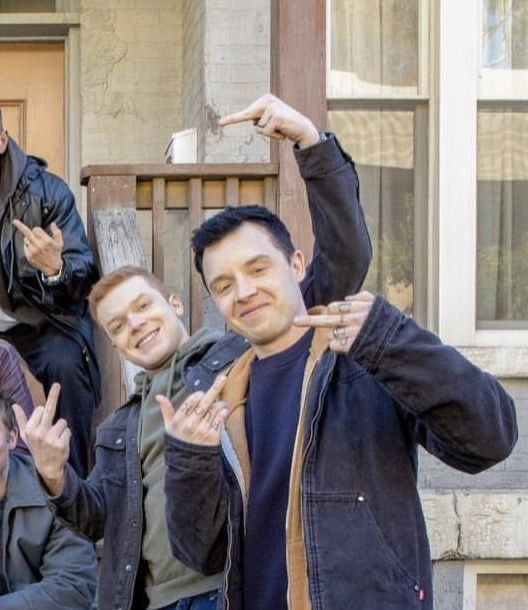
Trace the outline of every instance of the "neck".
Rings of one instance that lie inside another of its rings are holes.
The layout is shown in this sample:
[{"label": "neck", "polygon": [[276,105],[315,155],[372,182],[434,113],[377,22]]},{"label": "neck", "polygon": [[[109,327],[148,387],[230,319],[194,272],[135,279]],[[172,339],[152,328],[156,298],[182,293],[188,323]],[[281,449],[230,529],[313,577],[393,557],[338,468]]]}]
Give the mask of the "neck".
[{"label": "neck", "polygon": [[287,334],[282,336],[271,342],[266,344],[253,344],[252,346],[258,359],[266,358],[275,355],[284,351],[296,343],[310,329],[293,326],[289,330]]}]

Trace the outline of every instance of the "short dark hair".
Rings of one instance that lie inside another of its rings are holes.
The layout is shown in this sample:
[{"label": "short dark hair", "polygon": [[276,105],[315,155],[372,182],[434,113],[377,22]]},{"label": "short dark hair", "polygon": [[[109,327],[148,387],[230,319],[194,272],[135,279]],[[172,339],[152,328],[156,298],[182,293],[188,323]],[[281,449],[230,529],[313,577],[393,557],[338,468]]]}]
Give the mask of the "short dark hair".
[{"label": "short dark hair", "polygon": [[203,283],[207,286],[203,272],[203,255],[206,248],[215,244],[247,222],[256,224],[267,231],[276,247],[282,252],[289,262],[295,251],[289,231],[281,220],[266,208],[258,205],[235,206],[228,206],[222,211],[202,223],[200,227],[193,231],[191,243],[194,253],[194,259],[195,267],[202,277]]},{"label": "short dark hair", "polygon": [[0,417],[4,425],[8,432],[13,432],[11,431],[17,430],[17,425],[15,415],[12,406],[14,401],[11,395],[4,391],[0,389]]}]

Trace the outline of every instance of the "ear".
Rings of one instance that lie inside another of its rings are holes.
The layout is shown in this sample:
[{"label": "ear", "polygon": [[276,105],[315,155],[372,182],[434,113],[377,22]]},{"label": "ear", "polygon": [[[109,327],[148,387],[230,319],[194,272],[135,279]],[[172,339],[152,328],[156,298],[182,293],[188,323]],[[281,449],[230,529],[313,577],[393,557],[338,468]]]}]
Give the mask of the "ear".
[{"label": "ear", "polygon": [[4,153],[7,147],[8,141],[9,139],[8,132],[4,130],[0,132],[0,154]]},{"label": "ear", "polygon": [[14,429],[8,432],[8,446],[9,450],[11,450],[15,449],[17,443],[18,437],[18,430],[19,429],[15,428]]},{"label": "ear", "polygon": [[183,309],[183,304],[179,297],[176,294],[172,293],[169,296],[168,301],[171,306],[176,312],[179,317],[183,316],[184,308]]},{"label": "ear", "polygon": [[293,254],[291,258],[291,263],[296,279],[298,283],[302,281],[306,274],[306,268],[304,256],[300,250],[296,250]]}]

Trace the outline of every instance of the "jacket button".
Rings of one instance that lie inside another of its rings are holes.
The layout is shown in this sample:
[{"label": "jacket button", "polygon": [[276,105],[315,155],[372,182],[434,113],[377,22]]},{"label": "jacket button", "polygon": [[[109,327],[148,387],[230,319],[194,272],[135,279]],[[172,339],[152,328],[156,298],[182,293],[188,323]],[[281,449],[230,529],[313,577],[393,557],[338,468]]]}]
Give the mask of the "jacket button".
[{"label": "jacket button", "polygon": [[118,437],[115,442],[116,445],[119,445],[123,443],[123,439],[122,437]]},{"label": "jacket button", "polygon": [[195,380],[193,384],[195,388],[196,387],[200,385],[200,380],[198,379],[196,380]]},{"label": "jacket button", "polygon": [[219,360],[214,360],[213,362],[212,360],[212,365],[215,366],[219,364]]},{"label": "jacket button", "polygon": [[417,584],[415,584],[414,589],[415,591],[419,591],[420,590],[420,586]]},{"label": "jacket button", "polygon": [[132,566],[131,564],[127,564],[125,567],[125,569],[127,572],[131,572],[132,570]]},{"label": "jacket button", "polygon": [[362,495],[358,495],[357,499],[359,503],[360,502],[364,502],[365,501],[365,497]]}]

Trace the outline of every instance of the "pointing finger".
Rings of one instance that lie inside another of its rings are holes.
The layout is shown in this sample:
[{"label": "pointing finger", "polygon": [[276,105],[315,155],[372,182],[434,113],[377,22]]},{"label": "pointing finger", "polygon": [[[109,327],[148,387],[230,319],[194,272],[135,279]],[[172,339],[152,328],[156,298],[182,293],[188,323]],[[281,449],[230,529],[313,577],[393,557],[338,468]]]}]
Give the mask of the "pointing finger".
[{"label": "pointing finger", "polygon": [[323,314],[321,315],[312,315],[296,316],[293,321],[295,326],[314,328],[321,327],[326,328],[339,326],[343,323],[341,315]]}]

